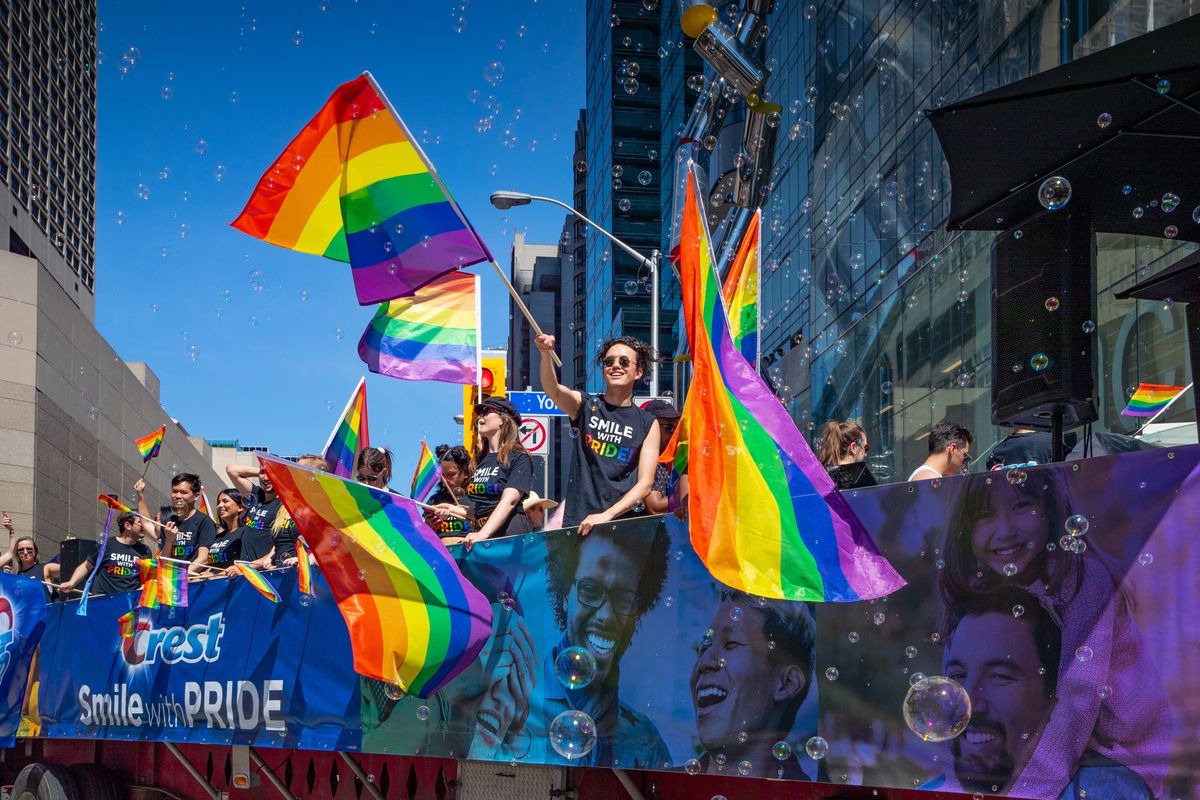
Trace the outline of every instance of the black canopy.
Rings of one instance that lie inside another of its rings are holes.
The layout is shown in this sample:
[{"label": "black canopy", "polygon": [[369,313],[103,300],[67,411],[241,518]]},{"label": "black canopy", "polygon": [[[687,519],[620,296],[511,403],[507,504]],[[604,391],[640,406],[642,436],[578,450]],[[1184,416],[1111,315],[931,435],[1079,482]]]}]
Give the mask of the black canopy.
[{"label": "black canopy", "polygon": [[[1043,180],[1056,175],[1066,178],[1072,186],[1071,209],[1088,213],[1098,231],[1131,233],[1163,237],[1171,225],[1180,240],[1200,241],[1200,223],[1193,219],[1193,210],[1200,206],[1200,16],[1194,16],[1070,63],[945,108],[928,112],[949,163],[952,187],[949,229],[998,230],[1013,228],[1044,210],[1036,195]],[[1180,199],[1171,212],[1163,211],[1163,196],[1169,193]]]}]

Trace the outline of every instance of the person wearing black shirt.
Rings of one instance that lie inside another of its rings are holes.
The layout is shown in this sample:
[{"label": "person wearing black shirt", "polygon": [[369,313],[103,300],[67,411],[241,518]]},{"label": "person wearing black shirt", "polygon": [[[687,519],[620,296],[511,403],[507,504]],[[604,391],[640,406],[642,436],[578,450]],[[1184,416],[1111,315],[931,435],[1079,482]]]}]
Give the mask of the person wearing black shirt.
[{"label": "person wearing black shirt", "polygon": [[[247,513],[244,525],[262,532],[271,532],[276,517],[282,505],[266,472],[259,466],[229,464],[226,468],[227,476],[246,501]],[[252,478],[258,478],[258,488],[252,482]]]},{"label": "person wearing black shirt", "polygon": [[[665,513],[668,509],[670,498],[670,477],[673,465],[660,463],[656,467],[654,479],[651,490],[644,501],[646,509],[651,514]],[[664,400],[654,399],[643,408],[657,419],[661,434],[660,453],[666,447],[678,424],[681,414],[672,404]]]},{"label": "person wearing black shirt", "polygon": [[7,513],[1,512],[0,523],[9,530],[9,542],[7,551],[0,556],[0,569],[5,569],[11,573],[30,578],[43,583],[48,600],[52,598],[51,588],[45,584],[55,581],[59,576],[59,565],[40,562],[38,547],[32,536],[16,537],[13,525]]},{"label": "person wearing black shirt", "polygon": [[662,432],[652,415],[632,402],[634,387],[657,356],[649,346],[634,337],[626,336],[606,341],[597,353],[597,363],[601,366],[605,387],[603,395],[593,396],[583,391],[571,389],[559,383],[552,359],[555,337],[543,334],[535,339],[541,354],[540,378],[544,392],[571,419],[573,456],[566,496],[565,526],[579,526],[580,534],[586,535],[594,525],[610,521],[629,513],[641,511],[643,501],[653,486]]},{"label": "person wearing black shirt", "polygon": [[[256,567],[260,565],[265,568],[293,566],[298,562],[296,543],[298,532],[295,524],[286,508],[280,508],[271,527],[271,539],[269,543],[262,543],[256,538],[247,551],[247,557]],[[297,457],[297,464],[322,472],[331,472],[329,465],[324,457],[314,454],[305,454]],[[263,551],[262,546],[269,544],[269,549]]]},{"label": "person wearing black shirt", "polygon": [[868,467],[865,460],[870,448],[865,431],[860,424],[852,420],[843,421],[829,420],[823,428],[817,454],[818,458],[834,480],[835,485],[842,490],[875,486],[877,482]]},{"label": "person wearing black shirt", "polygon": [[[1026,467],[1052,463],[1052,438],[1050,432],[1025,428],[1015,430],[995,446],[985,464],[990,471],[1019,467]],[[1064,453],[1068,452],[1077,444],[1077,435],[1073,432],[1063,432]]]},{"label": "person wearing black shirt", "polygon": [[521,417],[515,406],[507,398],[489,397],[475,407],[477,431],[475,451],[475,469],[466,487],[466,499],[470,506],[444,504],[436,507],[440,516],[462,517],[473,510],[476,529],[465,536],[464,543],[468,549],[478,542],[492,537],[527,533],[532,531],[532,527],[520,504],[532,486],[533,472],[532,459],[520,443],[518,433]]},{"label": "person wearing black shirt", "polygon": [[[155,553],[143,542],[144,532],[141,517],[127,513],[118,518],[119,534],[108,541],[104,549],[102,562],[91,587],[92,593],[101,595],[138,590],[141,586],[138,560],[152,557]],[[96,555],[80,564],[69,580],[61,584],[59,590],[65,593],[71,592],[86,582],[88,575],[94,570]]]}]

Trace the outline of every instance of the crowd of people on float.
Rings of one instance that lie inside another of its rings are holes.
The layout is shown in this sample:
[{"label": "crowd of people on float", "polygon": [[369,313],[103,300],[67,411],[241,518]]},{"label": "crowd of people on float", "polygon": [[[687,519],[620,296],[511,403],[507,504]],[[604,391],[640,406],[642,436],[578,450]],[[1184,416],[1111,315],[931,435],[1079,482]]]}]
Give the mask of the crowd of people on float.
[{"label": "crowd of people on float", "polygon": [[[522,416],[507,397],[487,397],[475,407],[474,449],[444,443],[434,450],[442,472],[438,488],[425,505],[425,521],[448,544],[462,543],[467,549],[486,539],[572,526],[585,536],[597,525],[632,516],[686,511],[687,475],[674,475],[672,465],[657,463],[680,419],[680,409],[658,398],[641,407],[633,401],[634,388],[657,357],[649,345],[629,335],[604,342],[596,356],[605,391],[596,395],[560,384],[553,360],[555,337],[543,334],[535,340],[541,354],[540,379],[544,392],[567,416],[572,429],[569,441],[571,465],[565,497],[560,501],[541,497],[533,490],[534,462],[518,435]],[[136,481],[137,513],[119,515],[97,571],[94,555],[84,559],[69,575],[62,575],[58,555],[43,563],[32,535],[17,536],[8,514],[0,519],[10,536],[7,551],[0,555],[0,569],[37,579],[62,598],[77,596],[94,571],[90,590],[97,595],[139,589],[138,560],[159,556],[187,563],[192,580],[237,575],[236,560],[260,569],[294,566],[297,562],[296,527],[267,476],[258,466],[231,464],[225,469],[231,486],[218,491],[214,520],[198,508],[203,487],[198,475],[182,471],[171,479],[170,504],[153,513],[147,503],[145,480]],[[824,426],[816,455],[841,490],[876,485],[866,460],[870,448],[864,428],[855,421],[830,421]],[[961,426],[947,421],[934,426],[928,440],[929,457],[908,479],[921,480],[959,474],[970,462],[971,433]],[[385,448],[368,447],[358,452],[351,478],[359,483],[388,491],[393,472],[392,454]],[[331,471],[320,455],[304,454],[296,462],[316,470]]]}]

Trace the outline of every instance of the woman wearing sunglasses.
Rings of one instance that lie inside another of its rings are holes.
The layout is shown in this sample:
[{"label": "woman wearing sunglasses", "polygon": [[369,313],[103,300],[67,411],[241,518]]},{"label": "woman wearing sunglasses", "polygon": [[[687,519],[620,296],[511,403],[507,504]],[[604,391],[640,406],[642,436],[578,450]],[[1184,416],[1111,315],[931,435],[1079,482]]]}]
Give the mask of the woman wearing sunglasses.
[{"label": "woman wearing sunglasses", "polygon": [[439,515],[446,519],[463,516],[473,510],[475,530],[467,533],[463,541],[468,550],[476,543],[493,537],[529,533],[534,529],[521,505],[531,488],[533,476],[532,459],[519,440],[520,414],[510,400],[500,397],[489,397],[475,407],[476,436],[475,441],[475,469],[467,483],[465,499],[468,505],[439,504],[436,508]]},{"label": "woman wearing sunglasses", "polygon": [[[5,512],[0,512],[0,523],[9,531],[9,541],[7,550],[0,557],[0,568],[11,573],[29,577],[41,582],[49,580],[57,581],[59,564],[45,564],[40,561],[38,548],[32,536],[17,537],[10,516]],[[47,570],[53,574],[47,575]]]},{"label": "woman wearing sunglasses", "polygon": [[875,486],[877,482],[867,466],[865,460],[870,448],[865,431],[859,423],[849,420],[842,422],[830,419],[822,429],[820,445],[817,452],[818,458],[830,474],[836,486],[842,490]]},{"label": "woman wearing sunglasses", "polygon": [[634,388],[657,357],[650,346],[632,336],[625,336],[605,342],[597,354],[606,390],[599,397],[560,384],[552,361],[555,337],[541,334],[535,341],[541,353],[540,379],[544,392],[570,418],[573,456],[567,491],[563,524],[567,527],[578,525],[580,534],[586,535],[594,525],[608,522],[630,513],[642,513],[644,499],[652,489],[660,446],[661,432],[654,416],[633,403]]}]

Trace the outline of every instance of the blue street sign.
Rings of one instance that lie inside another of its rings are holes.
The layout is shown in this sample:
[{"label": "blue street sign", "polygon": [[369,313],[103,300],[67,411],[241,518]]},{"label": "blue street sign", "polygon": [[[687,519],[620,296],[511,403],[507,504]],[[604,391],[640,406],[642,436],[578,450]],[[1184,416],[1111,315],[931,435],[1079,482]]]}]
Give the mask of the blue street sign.
[{"label": "blue street sign", "polygon": [[540,415],[553,415],[566,416],[565,412],[561,411],[544,392],[525,391],[523,392],[509,392],[507,396],[523,416]]}]

